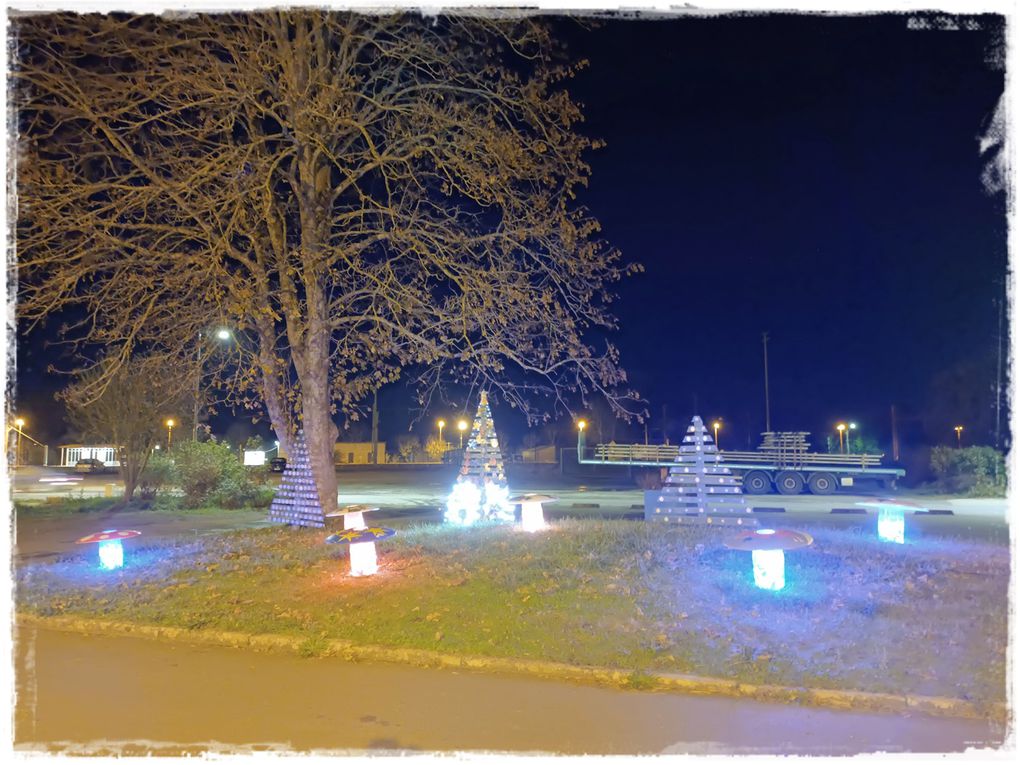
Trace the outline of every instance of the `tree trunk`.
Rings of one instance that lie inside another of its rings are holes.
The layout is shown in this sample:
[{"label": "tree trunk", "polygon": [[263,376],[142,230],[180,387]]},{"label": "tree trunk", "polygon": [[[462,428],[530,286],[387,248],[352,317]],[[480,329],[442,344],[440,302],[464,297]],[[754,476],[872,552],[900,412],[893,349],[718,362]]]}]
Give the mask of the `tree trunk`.
[{"label": "tree trunk", "polygon": [[313,476],[324,512],[329,513],[337,509],[337,484],[334,460],[334,447],[338,434],[338,430],[330,414],[330,401],[328,393],[328,380],[324,364],[312,364],[319,368],[302,378],[302,408],[304,432]]}]

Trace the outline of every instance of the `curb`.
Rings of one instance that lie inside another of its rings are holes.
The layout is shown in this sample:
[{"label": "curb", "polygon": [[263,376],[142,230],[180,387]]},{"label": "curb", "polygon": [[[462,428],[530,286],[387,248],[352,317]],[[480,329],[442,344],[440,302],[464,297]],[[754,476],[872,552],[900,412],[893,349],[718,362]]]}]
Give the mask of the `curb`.
[{"label": "curb", "polygon": [[348,661],[374,661],[405,664],[425,668],[462,668],[514,674],[620,688],[677,692],[692,695],[715,695],[765,702],[792,703],[859,712],[902,713],[918,712],[934,716],[1005,721],[1009,713],[1004,703],[980,704],[957,698],[890,694],[828,689],[749,684],[727,679],[682,674],[633,672],[588,666],[578,666],[548,661],[446,654],[422,649],[396,648],[359,644],[340,639],[322,640],[270,634],[250,635],[245,633],[155,626],[63,616],[44,617],[25,613],[15,613],[14,627],[34,626],[65,632],[136,637],[226,647],[343,658]]}]

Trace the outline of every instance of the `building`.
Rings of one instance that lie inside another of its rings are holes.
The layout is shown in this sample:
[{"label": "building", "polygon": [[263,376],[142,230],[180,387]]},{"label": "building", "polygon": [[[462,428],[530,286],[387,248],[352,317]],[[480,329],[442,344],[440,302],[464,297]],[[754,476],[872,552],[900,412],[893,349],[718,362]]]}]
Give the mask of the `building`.
[{"label": "building", "polygon": [[119,467],[118,446],[101,444],[97,445],[67,444],[59,446],[60,452],[60,459],[59,466],[66,467],[74,467],[79,460],[86,459],[97,459],[103,462],[107,467]]},{"label": "building", "polygon": [[[371,464],[372,442],[337,442],[334,447],[334,461],[336,465],[355,464]],[[386,443],[378,441],[375,464],[386,464]]]}]

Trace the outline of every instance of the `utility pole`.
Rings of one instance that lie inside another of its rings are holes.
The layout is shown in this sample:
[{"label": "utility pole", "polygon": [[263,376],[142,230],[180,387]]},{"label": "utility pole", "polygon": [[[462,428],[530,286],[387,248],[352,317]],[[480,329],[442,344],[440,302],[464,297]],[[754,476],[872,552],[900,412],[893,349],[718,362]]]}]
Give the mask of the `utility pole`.
[{"label": "utility pole", "polygon": [[894,462],[898,462],[900,458],[899,453],[899,444],[896,417],[895,406],[890,405],[892,441],[892,453]]},{"label": "utility pole", "polygon": [[372,420],[372,443],[371,464],[377,464],[378,458],[378,431],[379,419],[377,397],[377,391],[373,391]]},{"label": "utility pole", "polygon": [[763,332],[762,335],[763,348],[764,366],[765,405],[766,421],[766,432],[771,432],[770,412],[769,401],[768,372],[767,347],[768,332]]},{"label": "utility pole", "polygon": [[998,324],[997,347],[997,358],[996,397],[995,407],[996,411],[995,430],[995,446],[998,450],[1001,445],[1001,412],[1002,390],[1002,341],[1003,329],[1004,301],[1001,295],[995,299],[999,309]]}]

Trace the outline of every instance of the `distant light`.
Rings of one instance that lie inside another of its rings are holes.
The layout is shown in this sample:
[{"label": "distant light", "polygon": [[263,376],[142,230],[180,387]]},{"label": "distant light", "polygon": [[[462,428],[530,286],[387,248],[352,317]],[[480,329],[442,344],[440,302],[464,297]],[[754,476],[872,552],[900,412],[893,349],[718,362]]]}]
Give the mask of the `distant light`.
[{"label": "distant light", "polygon": [[467,430],[468,424],[466,421],[462,419],[463,420],[459,420],[457,424],[457,428],[461,431]]},{"label": "distant light", "polygon": [[226,329],[222,328],[217,331],[216,336],[219,340],[228,340],[232,338],[231,332]]},{"label": "distant light", "polygon": [[168,428],[172,428],[175,424],[175,421],[172,419],[167,419],[165,424],[166,424]]},{"label": "distant light", "polygon": [[840,424],[837,424],[836,429],[841,432],[845,430],[846,429],[846,425],[842,423],[838,423]]},{"label": "distant light", "polygon": [[23,428],[26,423],[26,421],[22,418],[20,417],[15,420],[15,423],[19,429]]},{"label": "distant light", "polygon": [[577,422],[577,426],[578,430],[582,431],[586,428],[587,424],[585,420],[582,419]]},{"label": "distant light", "polygon": [[849,428],[852,430],[857,428],[857,424],[853,422],[852,422],[850,423],[849,424]]}]

